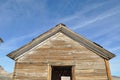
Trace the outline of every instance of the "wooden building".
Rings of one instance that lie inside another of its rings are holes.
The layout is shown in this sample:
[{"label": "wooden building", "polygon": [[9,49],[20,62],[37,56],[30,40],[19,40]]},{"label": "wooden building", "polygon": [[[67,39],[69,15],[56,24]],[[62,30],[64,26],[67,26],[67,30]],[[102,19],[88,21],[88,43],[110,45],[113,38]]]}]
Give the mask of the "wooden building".
[{"label": "wooden building", "polygon": [[57,26],[52,29],[48,31],[34,39],[29,43],[18,49],[6,55],[16,61],[14,69],[13,80],[112,80],[110,72],[109,63],[108,61],[115,56],[115,55],[105,49],[99,45],[81,36],[70,30],[63,24],[58,24]]}]

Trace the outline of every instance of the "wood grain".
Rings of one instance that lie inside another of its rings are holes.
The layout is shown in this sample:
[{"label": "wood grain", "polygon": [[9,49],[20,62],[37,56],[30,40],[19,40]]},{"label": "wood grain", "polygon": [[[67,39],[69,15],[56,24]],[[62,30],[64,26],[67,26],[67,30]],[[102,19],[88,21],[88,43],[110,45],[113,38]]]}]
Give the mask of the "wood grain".
[{"label": "wood grain", "polygon": [[90,50],[79,43],[70,38],[62,33],[58,33],[56,34],[43,42],[43,43],[38,45],[38,46],[33,49],[29,51],[25,54],[19,59],[16,62],[16,67],[14,73],[14,80],[51,80],[51,66],[73,66],[72,68],[72,72],[73,80],[108,80],[107,74],[106,71],[106,63],[103,58],[98,55]]},{"label": "wood grain", "polygon": [[106,67],[107,77],[108,75],[109,80],[112,80],[112,78],[110,70],[109,62],[105,59],[104,59]]}]

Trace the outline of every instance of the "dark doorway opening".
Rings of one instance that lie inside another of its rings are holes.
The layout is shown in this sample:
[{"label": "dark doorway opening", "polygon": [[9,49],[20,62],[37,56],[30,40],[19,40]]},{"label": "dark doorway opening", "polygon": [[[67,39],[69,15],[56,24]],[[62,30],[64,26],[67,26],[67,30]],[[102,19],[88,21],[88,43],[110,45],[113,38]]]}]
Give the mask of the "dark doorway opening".
[{"label": "dark doorway opening", "polygon": [[72,80],[72,66],[52,66],[52,70],[51,74],[52,72],[51,76],[51,80]]}]

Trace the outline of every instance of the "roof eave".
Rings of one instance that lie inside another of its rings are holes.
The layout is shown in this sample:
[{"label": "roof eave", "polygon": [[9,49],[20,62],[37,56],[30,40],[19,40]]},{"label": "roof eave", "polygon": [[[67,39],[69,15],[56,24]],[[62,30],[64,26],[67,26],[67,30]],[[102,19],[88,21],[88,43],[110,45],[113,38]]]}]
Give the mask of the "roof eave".
[{"label": "roof eave", "polygon": [[8,54],[7,56],[14,60],[16,60],[18,56],[19,56],[23,53],[24,53],[29,50],[35,46],[39,43],[40,43],[50,37],[58,32],[60,32],[60,31],[76,41],[83,44],[84,46],[91,50],[95,52],[100,56],[108,60],[109,60],[114,57],[115,57],[115,55],[108,51],[103,48],[100,47],[96,45],[91,41],[85,38],[70,30],[63,24],[57,24],[59,25],[55,25],[57,26],[55,27],[41,35],[36,38],[29,43],[22,47]]}]

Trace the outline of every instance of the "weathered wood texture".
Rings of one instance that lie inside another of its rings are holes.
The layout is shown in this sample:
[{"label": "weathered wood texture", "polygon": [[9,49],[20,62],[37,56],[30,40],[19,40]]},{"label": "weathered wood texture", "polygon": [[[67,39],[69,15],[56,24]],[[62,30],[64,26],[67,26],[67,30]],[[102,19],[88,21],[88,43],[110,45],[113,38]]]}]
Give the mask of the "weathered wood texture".
[{"label": "weathered wood texture", "polygon": [[110,70],[109,61],[105,59],[104,62],[105,60],[106,69],[109,80],[112,80],[112,78]]},{"label": "weathered wood texture", "polygon": [[16,62],[16,65],[14,73],[14,80],[50,80],[50,66],[56,66],[54,65],[64,66],[69,65],[74,66],[74,78],[72,79],[79,80],[108,80],[107,74],[106,72],[106,68],[104,59],[99,56],[95,53],[89,50],[85,47],[79,43],[73,40],[62,33],[58,32],[60,33],[58,33],[44,41],[22,55],[20,57]]}]

